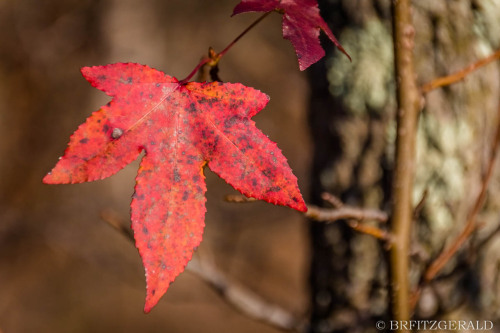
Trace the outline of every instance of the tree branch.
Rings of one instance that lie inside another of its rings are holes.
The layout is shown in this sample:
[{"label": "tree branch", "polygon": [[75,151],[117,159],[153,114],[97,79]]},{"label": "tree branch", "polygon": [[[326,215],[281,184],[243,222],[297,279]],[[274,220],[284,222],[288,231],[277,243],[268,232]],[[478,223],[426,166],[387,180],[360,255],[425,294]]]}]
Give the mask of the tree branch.
[{"label": "tree branch", "polygon": [[[473,232],[478,228],[476,218],[484,204],[488,187],[494,168],[498,153],[498,148],[500,144],[500,103],[498,107],[497,124],[497,128],[490,147],[490,154],[485,174],[484,174],[480,190],[473,207],[467,218],[464,229],[462,231],[448,248],[439,255],[427,268],[418,287],[413,293],[411,301],[411,306],[413,309],[417,305],[423,285],[430,283],[457,252],[468,239]],[[480,247],[486,242],[488,242],[500,229],[500,225],[478,246]]]},{"label": "tree branch", "polygon": [[[288,311],[274,304],[268,302],[252,291],[241,286],[235,284],[226,277],[221,271],[217,270],[215,266],[206,261],[203,261],[193,258],[186,267],[186,271],[193,273],[215,290],[225,301],[237,310],[252,319],[258,320],[281,330],[301,332],[305,326],[305,320],[299,319]],[[135,242],[133,232],[125,226],[124,222],[118,217],[116,213],[110,210],[106,210],[101,213],[101,218],[112,227],[123,235],[134,244]]]},{"label": "tree branch", "polygon": [[500,50],[497,50],[496,52],[489,56],[476,62],[461,70],[450,75],[443,77],[437,78],[425,84],[421,88],[421,92],[424,94],[429,92],[440,87],[453,84],[464,79],[467,75],[476,70],[500,58]]},{"label": "tree branch", "polygon": [[[348,224],[353,230],[373,236],[378,239],[384,240],[390,242],[392,239],[390,233],[375,226],[369,226],[359,223],[361,221],[370,220],[384,223],[388,221],[388,215],[384,211],[373,209],[366,209],[344,205],[344,203],[338,198],[331,194],[325,192],[322,195],[323,200],[328,202],[335,208],[322,208],[312,205],[307,205],[308,209],[304,214],[304,216],[316,221],[329,223],[341,220],[348,220]],[[253,198],[248,198],[242,195],[235,194],[237,195],[228,195],[224,197],[225,201],[235,203],[245,203],[258,201]]]},{"label": "tree branch", "polygon": [[[428,267],[423,277],[423,283],[426,284],[433,280],[442,269],[455,254],[469,238],[470,236],[477,228],[476,218],[481,208],[483,207],[487,192],[488,185],[492,176],[500,142],[500,104],[498,110],[498,111],[496,132],[490,147],[490,151],[487,168],[483,178],[481,188],[474,205],[468,216],[464,229],[462,231],[448,248],[439,255]],[[420,288],[415,291],[412,303],[413,307],[417,304],[420,293]]]},{"label": "tree branch", "polygon": [[390,256],[391,278],[391,298],[393,318],[397,320],[409,320],[410,316],[409,289],[409,258],[411,225],[413,219],[412,196],[415,162],[415,152],[417,120],[419,109],[420,94],[416,82],[413,59],[413,51],[415,30],[413,26],[411,15],[411,0],[394,0],[392,4],[393,16],[393,34],[395,61],[396,87],[396,93],[398,105],[397,124],[396,152],[392,194],[393,206],[391,224],[393,240]]},{"label": "tree branch", "polygon": [[386,213],[382,211],[373,209],[365,209],[347,206],[343,206],[338,208],[321,208],[312,205],[308,205],[308,210],[305,214],[306,217],[319,221],[332,222],[339,220],[356,220],[360,221],[365,220],[373,220],[381,222],[385,222],[389,219]]}]

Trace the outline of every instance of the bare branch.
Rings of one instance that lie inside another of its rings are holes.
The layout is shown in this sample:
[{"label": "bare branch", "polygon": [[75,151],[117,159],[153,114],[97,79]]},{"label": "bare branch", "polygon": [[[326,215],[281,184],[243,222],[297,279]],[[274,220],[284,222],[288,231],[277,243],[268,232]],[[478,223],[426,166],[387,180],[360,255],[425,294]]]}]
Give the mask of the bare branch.
[{"label": "bare branch", "polygon": [[373,220],[381,222],[386,222],[388,218],[387,214],[383,211],[371,209],[364,209],[346,206],[343,206],[339,208],[327,209],[329,208],[321,208],[312,205],[308,205],[308,210],[305,214],[306,217],[319,221],[332,222],[339,220],[356,220],[360,221],[365,220]]},{"label": "bare branch", "polygon": [[298,319],[292,314],[286,310],[274,304],[269,303],[255,293],[230,281],[224,274],[206,261],[201,261],[193,258],[185,268],[199,277],[211,287],[216,290],[222,298],[236,309],[249,317],[266,323],[283,330],[300,332],[305,325],[303,321]]},{"label": "bare branch", "polygon": [[235,195],[227,195],[223,198],[226,202],[237,203],[245,203],[258,201],[254,198],[250,198],[243,195],[233,194]]},{"label": "bare branch", "polygon": [[483,178],[482,185],[479,193],[472,210],[469,214],[466,224],[462,232],[457,237],[450,247],[439,255],[431,264],[426,271],[424,275],[424,280],[427,282],[431,281],[465,242],[477,227],[476,218],[485,201],[488,185],[492,175],[500,141],[500,106],[499,104],[498,115],[496,132],[490,150],[490,155],[486,172]]},{"label": "bare branch", "polygon": [[333,207],[338,208],[342,207],[344,204],[339,198],[327,192],[323,192],[325,193],[322,193],[321,198],[325,201],[331,204]]},{"label": "bare branch", "polygon": [[389,246],[387,247],[389,248],[391,244],[392,240],[391,234],[385,230],[373,226],[362,224],[359,221],[351,220],[349,222],[348,220],[348,225],[353,229],[357,231],[365,234],[370,235],[378,239],[386,241]]},{"label": "bare branch", "polygon": [[[268,302],[252,291],[241,286],[235,284],[231,281],[220,271],[216,269],[215,265],[211,265],[208,261],[203,261],[193,258],[186,267],[186,270],[196,275],[211,287],[229,304],[242,313],[253,319],[261,321],[269,325],[283,330],[301,332],[305,326],[305,320],[301,320],[288,311],[274,304]],[[101,218],[133,243],[135,242],[132,231],[126,227],[124,222],[113,210],[106,210],[101,213]]]},{"label": "bare branch", "polygon": [[476,62],[465,68],[448,76],[437,78],[425,84],[421,88],[421,92],[425,94],[437,88],[452,84],[462,80],[469,74],[474,71],[500,58],[500,50],[497,50],[496,52],[489,56]]},{"label": "bare branch", "polygon": [[[384,211],[373,209],[366,209],[348,206],[343,203],[340,199],[333,195],[326,192],[322,194],[322,198],[331,204],[335,208],[322,208],[312,205],[308,205],[308,210],[304,214],[306,217],[317,221],[329,223],[341,220],[348,220],[348,225],[353,229],[359,232],[367,234],[379,239],[387,241],[390,243],[392,239],[389,233],[386,231],[374,226],[369,226],[360,224],[359,221],[363,221],[370,220],[384,223],[388,221],[388,215]],[[246,197],[241,195],[227,195],[225,198],[226,201],[236,203],[255,202],[255,199]]]},{"label": "bare branch", "polygon": [[[413,53],[415,28],[412,21],[410,0],[392,0],[393,24],[394,58],[396,79],[397,113],[397,129],[395,163],[393,177],[392,195],[393,207],[391,217],[391,225],[393,237],[393,242],[390,255],[391,278],[391,300],[394,319],[403,321],[410,320],[409,283],[409,260],[411,227],[413,219],[412,198],[415,162],[416,131],[421,95],[416,83],[416,77],[414,68]],[[399,332],[407,331],[400,328]]]}]

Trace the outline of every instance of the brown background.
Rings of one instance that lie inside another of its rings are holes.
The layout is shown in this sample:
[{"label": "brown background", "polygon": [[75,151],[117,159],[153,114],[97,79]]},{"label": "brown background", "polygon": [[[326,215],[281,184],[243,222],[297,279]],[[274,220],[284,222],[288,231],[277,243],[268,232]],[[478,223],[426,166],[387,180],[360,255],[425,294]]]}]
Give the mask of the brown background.
[{"label": "brown background", "polygon": [[[89,85],[80,75],[79,67],[118,62],[136,62],[149,65],[179,78],[187,76],[210,45],[219,51],[256,18],[258,14],[247,14],[229,18],[236,1],[74,0],[0,1],[0,332],[273,332],[277,330],[247,318],[226,303],[197,276],[189,272],[181,274],[151,314],[144,316],[145,278],[138,253],[129,241],[100,219],[101,212],[111,211],[128,224],[130,199],[138,163],[134,163],[110,179],[88,184],[51,186],[42,184],[41,180],[64,151],[70,135],[87,116],[109,100],[106,95]],[[223,201],[223,195],[235,192],[207,169],[208,196],[205,236],[196,256],[213,263],[233,280],[299,316],[307,311],[307,277],[308,261],[307,228],[300,215],[288,209],[264,203],[232,204]],[[270,94],[271,101],[262,114],[255,117],[257,124],[283,151],[298,178],[301,189],[306,194],[310,153],[305,111],[308,89],[304,74],[300,73],[292,47],[281,38],[280,17],[274,14],[242,40],[222,61],[220,74],[223,80],[242,83]]]}]

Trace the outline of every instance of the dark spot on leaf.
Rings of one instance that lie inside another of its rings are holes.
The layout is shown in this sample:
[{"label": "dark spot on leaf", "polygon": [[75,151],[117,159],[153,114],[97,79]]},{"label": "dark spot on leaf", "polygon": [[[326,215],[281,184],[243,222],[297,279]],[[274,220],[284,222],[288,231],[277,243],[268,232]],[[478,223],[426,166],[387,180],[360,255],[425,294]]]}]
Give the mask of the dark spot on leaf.
[{"label": "dark spot on leaf", "polygon": [[196,107],[194,103],[191,103],[189,107],[189,110],[187,111],[192,112],[196,112]]},{"label": "dark spot on leaf", "polygon": [[224,126],[226,129],[230,128],[234,126],[234,124],[238,122],[239,118],[238,116],[233,116],[229,118],[226,118],[224,122]]},{"label": "dark spot on leaf", "polygon": [[147,227],[143,226],[142,230],[144,234],[147,234],[145,235],[149,234],[149,231]]},{"label": "dark spot on leaf", "polygon": [[133,80],[133,78],[132,77],[128,77],[127,79],[127,83],[130,84],[132,84]]},{"label": "dark spot on leaf", "polygon": [[145,196],[144,194],[137,195],[135,192],[132,197],[137,200],[144,200]]},{"label": "dark spot on leaf", "polygon": [[156,292],[156,289],[153,289],[151,292],[152,295],[154,296]]},{"label": "dark spot on leaf", "polygon": [[277,186],[272,186],[274,187],[269,188],[268,192],[277,192],[281,191],[281,187]]},{"label": "dark spot on leaf", "polygon": [[160,83],[156,83],[156,87],[160,87]]},{"label": "dark spot on leaf", "polygon": [[83,144],[87,143],[89,141],[88,138],[83,138],[85,139],[81,139],[79,142]]},{"label": "dark spot on leaf", "polygon": [[187,201],[187,200],[189,197],[189,193],[188,191],[184,191],[182,198],[183,201]]},{"label": "dark spot on leaf", "polygon": [[106,123],[103,127],[103,132],[106,133],[109,131],[109,127]]},{"label": "dark spot on leaf", "polygon": [[177,169],[174,169],[174,182],[180,182],[181,178],[179,173]]},{"label": "dark spot on leaf", "polygon": [[256,187],[258,184],[258,182],[256,178],[253,178],[251,181],[253,186]]},{"label": "dark spot on leaf", "polygon": [[99,75],[98,78],[98,80],[103,81],[107,79],[106,75]]},{"label": "dark spot on leaf", "polygon": [[198,182],[200,180],[200,176],[196,175],[192,177],[192,179],[194,182]]},{"label": "dark spot on leaf", "polygon": [[266,169],[262,171],[263,175],[269,178],[271,178],[271,177],[273,173],[270,169]]}]

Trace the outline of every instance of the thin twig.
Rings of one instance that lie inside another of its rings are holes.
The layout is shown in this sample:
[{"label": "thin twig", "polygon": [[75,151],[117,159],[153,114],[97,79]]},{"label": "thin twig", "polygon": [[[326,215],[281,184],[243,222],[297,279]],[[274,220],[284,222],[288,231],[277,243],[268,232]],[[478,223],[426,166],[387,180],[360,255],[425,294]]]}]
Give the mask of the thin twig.
[{"label": "thin twig", "polygon": [[118,215],[115,211],[107,209],[101,212],[100,216],[102,220],[119,232],[135,244],[135,241],[133,231],[129,228],[127,228],[124,222]]},{"label": "thin twig", "polygon": [[331,204],[333,207],[338,208],[342,207],[344,204],[339,198],[327,192],[323,192],[325,193],[322,193],[321,198],[325,201]]},{"label": "thin twig", "polygon": [[299,320],[292,314],[286,310],[274,304],[268,302],[255,293],[228,280],[226,276],[205,260],[201,261],[193,258],[185,268],[199,277],[211,287],[225,300],[239,311],[252,318],[266,323],[283,330],[300,332],[305,325],[303,320]]},{"label": "thin twig", "polygon": [[245,203],[254,202],[258,201],[254,198],[250,198],[243,195],[233,194],[235,195],[227,195],[223,198],[226,202],[235,203]]},{"label": "thin twig", "polygon": [[431,281],[439,272],[469,237],[476,228],[476,218],[481,208],[483,207],[487,192],[488,185],[490,181],[493,172],[498,150],[500,139],[500,107],[499,105],[496,133],[490,148],[490,155],[486,172],[483,178],[481,188],[472,210],[471,211],[468,216],[466,224],[463,230],[448,249],[440,254],[431,264],[427,269],[424,275],[425,282]]},{"label": "thin twig", "polygon": [[[454,241],[450,247],[442,252],[427,268],[422,278],[422,281],[414,292],[411,299],[411,307],[414,308],[418,303],[423,285],[430,283],[438,274],[460,248],[469,238],[472,233],[477,229],[476,217],[483,205],[486,196],[488,185],[492,175],[498,151],[498,147],[500,143],[500,104],[499,106],[496,132],[490,147],[490,155],[485,175],[483,176],[482,185],[479,193],[472,210],[469,214],[464,228]],[[500,229],[500,226],[491,233],[493,234],[497,233]],[[486,241],[492,238],[488,237],[487,236]]]},{"label": "thin twig", "polygon": [[[274,304],[268,302],[252,291],[234,283],[227,278],[224,274],[206,260],[202,261],[194,258],[186,265],[186,270],[196,275],[211,287],[229,304],[242,313],[253,319],[258,320],[276,328],[289,331],[301,332],[305,326],[305,320],[298,318],[288,311]],[[110,210],[106,210],[101,213],[101,218],[112,227],[123,235],[134,244],[135,242],[133,233],[130,229],[126,227],[124,221],[118,217],[116,213]]]},{"label": "thin twig", "polygon": [[499,233],[500,233],[500,222],[493,231],[491,231],[489,235],[476,244],[474,244],[474,249],[475,247],[478,251],[483,248]]},{"label": "thin twig", "polygon": [[358,221],[354,220],[349,220],[347,223],[352,229],[357,231],[374,237],[381,240],[386,241],[391,246],[392,238],[390,234],[390,233],[385,230],[381,229],[377,227],[363,224]]},{"label": "thin twig", "polygon": [[[412,21],[410,0],[392,0],[394,53],[396,81],[397,111],[397,128],[395,165],[394,169],[392,193],[393,205],[391,223],[393,242],[390,254],[391,288],[391,300],[393,319],[401,321],[406,321],[410,319],[409,285],[409,260],[411,227],[413,219],[412,198],[415,163],[416,129],[421,97],[416,81],[413,58],[414,37],[415,31]],[[398,332],[407,331],[401,328]]]},{"label": "thin twig", "polygon": [[332,222],[339,220],[356,220],[360,221],[365,220],[372,220],[381,222],[385,222],[389,219],[386,213],[382,211],[373,209],[364,209],[347,206],[343,206],[339,208],[322,208],[312,205],[308,205],[308,210],[305,214],[306,217],[319,221]]},{"label": "thin twig", "polygon": [[416,221],[418,219],[424,207],[427,200],[428,192],[428,191],[429,190],[425,189],[421,197],[421,198],[415,208],[414,207],[413,217]]},{"label": "thin twig", "polygon": [[[343,203],[340,199],[331,194],[324,192],[321,197],[335,208],[322,208],[312,205],[307,205],[308,209],[304,214],[307,218],[317,221],[329,223],[341,220],[348,220],[348,225],[353,229],[359,232],[367,234],[379,239],[384,240],[390,243],[392,239],[390,233],[375,226],[369,226],[361,224],[358,222],[369,220],[385,223],[388,219],[388,214],[380,210],[372,209],[366,209],[348,206]],[[255,202],[255,199],[246,197],[241,195],[228,195],[224,198],[226,202],[239,203]]]},{"label": "thin twig", "polygon": [[425,94],[433,90],[443,86],[450,85],[459,81],[463,80],[467,75],[476,70],[500,58],[500,50],[497,50],[496,52],[489,56],[476,62],[461,70],[450,75],[443,77],[438,78],[431,81],[425,84],[421,88],[421,92]]}]

